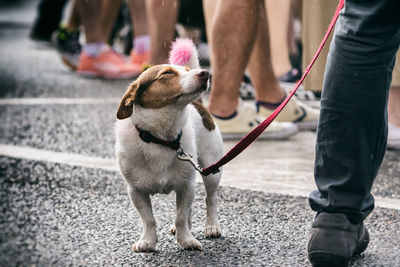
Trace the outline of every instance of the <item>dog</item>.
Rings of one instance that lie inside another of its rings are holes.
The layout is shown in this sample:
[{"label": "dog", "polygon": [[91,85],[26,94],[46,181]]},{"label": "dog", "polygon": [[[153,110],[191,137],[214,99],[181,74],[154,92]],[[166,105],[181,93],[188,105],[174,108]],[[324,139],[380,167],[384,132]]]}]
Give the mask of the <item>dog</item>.
[{"label": "dog", "polygon": [[[154,251],[157,242],[156,223],[153,215],[150,196],[157,193],[166,194],[176,191],[176,214],[175,223],[171,231],[176,237],[177,242],[182,249],[195,250],[201,250],[203,245],[191,234],[191,207],[194,197],[196,168],[188,161],[182,161],[176,156],[184,151],[185,155],[190,155],[193,162],[197,162],[204,167],[216,162],[222,156],[223,148],[223,141],[217,125],[213,121],[209,111],[197,100],[208,88],[210,83],[208,71],[199,68],[198,58],[196,48],[189,39],[179,39],[173,44],[170,54],[170,64],[153,66],[142,73],[128,88],[122,98],[117,111],[116,136],[116,153],[120,171],[126,182],[130,198],[140,215],[143,223],[143,230],[139,241],[134,244],[133,250],[137,252],[145,252]],[[206,238],[221,236],[217,212],[217,188],[223,172],[202,176],[206,191],[206,204],[207,208],[205,234]]]}]

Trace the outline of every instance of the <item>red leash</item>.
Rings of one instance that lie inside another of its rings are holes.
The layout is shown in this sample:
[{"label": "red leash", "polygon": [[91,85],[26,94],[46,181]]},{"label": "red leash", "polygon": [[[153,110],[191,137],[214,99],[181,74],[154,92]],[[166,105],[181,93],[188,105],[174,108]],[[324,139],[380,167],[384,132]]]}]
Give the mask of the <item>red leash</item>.
[{"label": "red leash", "polygon": [[219,168],[224,165],[230,161],[238,155],[252,143],[270,124],[282,110],[297,91],[299,87],[310,71],[311,68],[315,62],[324,46],[338,18],[340,12],[344,5],[344,0],[339,0],[338,6],[327,31],[314,57],[311,62],[306,69],[300,80],[297,83],[294,89],[286,98],[276,110],[260,124],[239,141],[236,145],[217,162],[202,170],[202,175],[206,176],[210,174],[219,172]]}]

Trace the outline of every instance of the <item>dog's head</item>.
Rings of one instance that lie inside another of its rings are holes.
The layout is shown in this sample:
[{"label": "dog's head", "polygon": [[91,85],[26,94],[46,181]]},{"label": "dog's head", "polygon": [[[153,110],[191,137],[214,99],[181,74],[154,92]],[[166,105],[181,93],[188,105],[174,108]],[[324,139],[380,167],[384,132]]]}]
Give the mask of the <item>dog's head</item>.
[{"label": "dog's head", "polygon": [[137,105],[144,108],[157,109],[170,105],[177,105],[184,106],[196,99],[209,87],[209,73],[207,70],[197,69],[191,70],[187,67],[175,65],[158,65],[148,69],[139,76],[137,80],[130,85],[124,95],[119,105],[117,116],[118,119],[124,119],[130,117],[133,111],[133,105]]},{"label": "dog's head", "polygon": [[209,72],[199,68],[197,51],[192,41],[188,39],[177,39],[172,45],[169,60],[171,64],[159,65],[152,67],[145,71],[129,86],[120,103],[117,114],[117,119],[124,119],[130,117],[133,112],[133,104],[144,108],[153,109],[158,109],[170,105],[184,106],[196,99],[209,87]]}]

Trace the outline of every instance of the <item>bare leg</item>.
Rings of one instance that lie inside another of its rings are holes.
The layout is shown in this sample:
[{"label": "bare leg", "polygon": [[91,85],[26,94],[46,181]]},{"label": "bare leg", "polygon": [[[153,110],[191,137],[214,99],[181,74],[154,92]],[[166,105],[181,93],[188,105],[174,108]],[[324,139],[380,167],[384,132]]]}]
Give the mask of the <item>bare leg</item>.
[{"label": "bare leg", "polygon": [[134,35],[137,36],[144,35],[148,33],[147,26],[146,14],[146,10],[145,1],[143,0],[129,0],[129,4],[131,15],[132,22],[134,31]]},{"label": "bare leg", "polygon": [[257,36],[254,47],[252,51],[248,67],[255,89],[256,99],[262,101],[274,103],[281,101],[285,95],[284,91],[281,89],[274,73],[271,61],[268,26],[264,4],[263,1],[259,3],[259,17],[257,31]]},{"label": "bare leg", "polygon": [[104,36],[104,40],[108,41],[112,29],[115,23],[118,14],[120,9],[122,0],[102,0],[102,4],[101,23],[102,27]]},{"label": "bare leg", "polygon": [[395,126],[400,127],[400,86],[394,86],[392,87],[391,87],[389,92],[388,107],[388,122],[395,125]]},{"label": "bare leg", "polygon": [[135,243],[133,247],[133,251],[142,252],[154,251],[157,242],[156,225],[155,219],[153,215],[150,197],[148,195],[130,188],[129,190],[129,194],[132,201],[139,213],[142,219],[143,225],[143,231],[140,240]]},{"label": "bare leg", "polygon": [[104,36],[101,23],[99,23],[101,16],[102,4],[102,0],[92,0],[88,1],[84,0],[78,0],[79,10],[83,25],[85,29],[86,43],[105,42]]},{"label": "bare leg", "polygon": [[150,64],[158,64],[167,63],[170,45],[173,40],[174,36],[174,29],[176,22],[178,13],[179,1],[177,0],[165,0],[161,1],[157,0],[147,0],[146,3],[146,9],[148,21],[148,31],[150,35],[151,40],[150,47]]},{"label": "bare leg", "polygon": [[78,0],[73,0],[72,2],[71,11],[67,20],[66,27],[67,30],[71,32],[78,30],[79,26],[81,25],[81,21],[80,14],[78,6]]},{"label": "bare leg", "polygon": [[259,0],[248,0],[246,1],[220,1],[215,15],[212,33],[211,45],[213,57],[213,64],[214,73],[209,106],[210,110],[214,115],[221,116],[228,116],[235,112],[238,105],[239,89],[243,74],[250,57],[251,52],[255,41],[259,14],[258,7]]},{"label": "bare leg", "polygon": [[[77,70],[78,74],[88,77],[101,77],[107,79],[124,79],[136,77],[140,72],[139,67],[126,61],[123,56],[116,53],[106,46],[106,35],[102,25],[101,16],[107,16],[106,13],[111,11],[109,10],[103,9],[103,0],[79,0],[78,3],[83,25],[85,29],[86,43],[80,56]],[[107,4],[111,5],[112,0],[107,0]],[[105,13],[100,13],[104,10]]]},{"label": "bare leg", "polygon": [[[211,44],[212,42],[212,36],[211,32],[213,28],[216,10],[218,3],[221,0],[203,0],[203,8],[205,21],[206,27],[206,32],[208,43]],[[212,67],[213,65],[213,61],[212,50],[211,48],[209,52],[210,54],[210,61]]]},{"label": "bare leg", "polygon": [[287,32],[287,38],[289,54],[296,54],[299,52],[297,48],[295,40],[294,23],[294,19],[296,6],[298,6],[298,0],[291,0],[289,14],[289,18]]}]

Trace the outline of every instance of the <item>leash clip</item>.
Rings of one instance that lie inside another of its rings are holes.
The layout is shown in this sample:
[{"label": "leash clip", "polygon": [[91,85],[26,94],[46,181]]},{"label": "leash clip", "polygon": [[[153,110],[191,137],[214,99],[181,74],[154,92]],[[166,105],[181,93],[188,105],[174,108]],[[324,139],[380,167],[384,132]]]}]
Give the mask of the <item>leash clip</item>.
[{"label": "leash clip", "polygon": [[195,169],[201,173],[203,173],[203,168],[200,167],[200,166],[193,158],[190,154],[188,154],[185,152],[184,151],[180,145],[177,151],[176,151],[178,159],[184,161],[188,161]]}]

